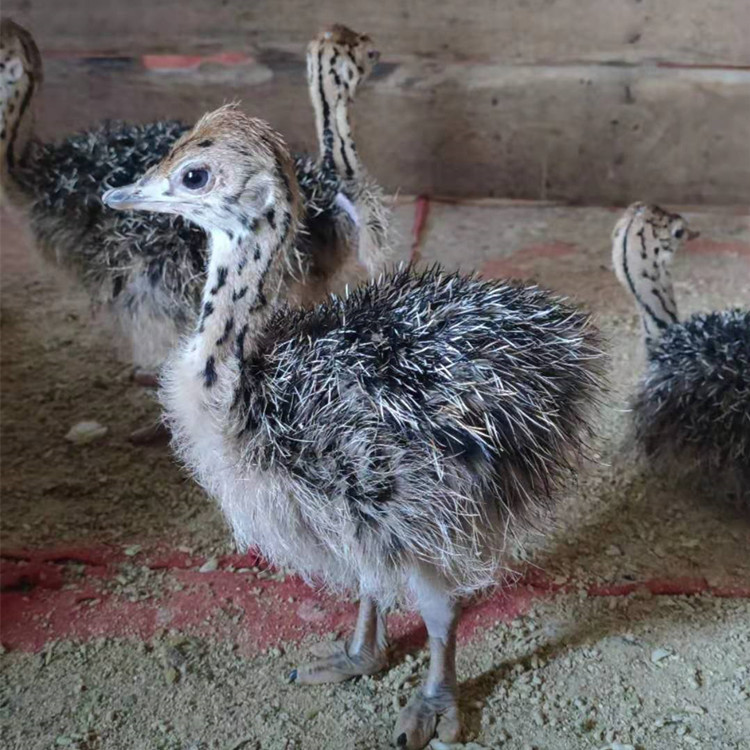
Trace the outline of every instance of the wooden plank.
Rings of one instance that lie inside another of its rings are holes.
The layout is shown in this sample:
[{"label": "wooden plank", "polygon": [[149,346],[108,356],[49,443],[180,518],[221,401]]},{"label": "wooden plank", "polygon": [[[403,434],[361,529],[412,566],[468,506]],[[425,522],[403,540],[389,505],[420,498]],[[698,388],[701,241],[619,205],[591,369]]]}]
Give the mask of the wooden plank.
[{"label": "wooden plank", "polygon": [[750,65],[750,14],[746,0],[470,0],[378,0],[222,0],[129,0],[5,0],[3,12],[25,25],[37,36],[43,52],[138,54],[157,51],[178,52],[280,48],[302,53],[305,44],[321,26],[338,20],[373,35],[389,59],[410,56],[457,61],[469,59],[510,63],[565,63],[587,61],[661,62],[704,65]]},{"label": "wooden plank", "polygon": [[[363,89],[356,107],[358,141],[363,158],[389,191],[623,204],[638,198],[676,203],[750,204],[750,117],[750,71],[662,69],[653,67],[444,65],[428,62],[395,66]],[[49,60],[39,122],[45,135],[60,134],[106,117],[145,120],[172,116],[192,122],[202,113],[236,97],[242,99],[246,110],[273,122],[296,148],[313,142],[313,119],[307,99],[302,61],[275,66],[255,64],[174,74],[148,72],[138,67]]]}]

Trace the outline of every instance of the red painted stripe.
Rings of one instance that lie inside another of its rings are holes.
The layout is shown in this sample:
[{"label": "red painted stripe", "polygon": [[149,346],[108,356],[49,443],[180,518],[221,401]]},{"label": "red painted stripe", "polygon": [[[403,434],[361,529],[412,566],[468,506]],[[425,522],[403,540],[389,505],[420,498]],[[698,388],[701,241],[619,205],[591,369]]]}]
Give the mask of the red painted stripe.
[{"label": "red painted stripe", "polygon": [[[139,551],[134,548],[100,547],[91,549],[21,550],[5,552],[0,566],[2,617],[0,637],[5,648],[36,652],[55,639],[87,640],[100,637],[132,637],[149,640],[161,629],[169,629],[236,642],[242,651],[250,655],[282,642],[296,642],[309,633],[344,632],[352,627],[357,610],[354,604],[312,589],[295,576],[275,581],[258,554],[228,555],[218,560],[216,571],[202,573],[198,570],[205,560],[184,552],[162,549]],[[540,570],[529,570],[522,581],[468,607],[459,632],[466,639],[498,622],[511,620],[527,611],[535,600],[578,588],[573,580],[561,583],[549,580]],[[656,595],[711,594],[719,596],[750,597],[750,584],[736,580],[712,586],[702,577],[585,586],[591,596],[625,596],[643,587]],[[149,587],[150,598],[128,601],[122,584],[111,585],[125,561],[149,569],[157,577]],[[404,648],[419,645],[425,636],[417,615],[395,613],[390,619],[392,632]]]},{"label": "red painted stripe", "polygon": [[410,259],[410,263],[417,263],[421,257],[421,246],[424,232],[429,214],[430,206],[430,198],[425,195],[421,195],[416,198],[415,205],[415,215],[412,230],[412,241]]},{"label": "red painted stripe", "polygon": [[239,52],[225,52],[206,56],[196,55],[181,55],[177,54],[167,55],[144,55],[140,58],[145,69],[155,71],[178,70],[193,70],[204,64],[212,64],[230,67],[254,63],[256,59],[247,54]]}]

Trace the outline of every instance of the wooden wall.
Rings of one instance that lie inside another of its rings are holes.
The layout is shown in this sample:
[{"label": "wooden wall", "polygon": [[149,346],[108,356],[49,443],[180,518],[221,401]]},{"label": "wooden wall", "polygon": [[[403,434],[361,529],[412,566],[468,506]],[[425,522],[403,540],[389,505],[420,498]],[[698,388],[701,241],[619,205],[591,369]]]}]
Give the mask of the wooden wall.
[{"label": "wooden wall", "polygon": [[[248,110],[272,121],[297,148],[313,143],[312,117],[304,82],[305,43],[325,24],[338,20],[373,35],[384,57],[376,75],[360,96],[356,108],[359,147],[371,171],[392,191],[446,195],[557,199],[575,202],[624,203],[637,198],[679,203],[750,204],[750,2],[743,0],[286,0],[4,0],[2,11],[34,32],[46,61],[46,87],[40,105],[40,126],[45,135],[57,135],[106,117],[144,120],[166,116],[192,120],[205,110],[237,97]],[[183,56],[170,62],[161,55]]]}]

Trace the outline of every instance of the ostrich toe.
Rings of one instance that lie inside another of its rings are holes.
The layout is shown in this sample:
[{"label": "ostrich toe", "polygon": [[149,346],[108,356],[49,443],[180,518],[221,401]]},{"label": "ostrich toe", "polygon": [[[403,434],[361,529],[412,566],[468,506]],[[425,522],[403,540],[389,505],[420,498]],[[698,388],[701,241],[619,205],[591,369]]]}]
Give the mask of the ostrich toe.
[{"label": "ostrich toe", "polygon": [[290,674],[290,681],[309,685],[342,682],[357,676],[372,675],[382,671],[387,665],[387,654],[384,649],[374,648],[364,648],[357,652],[352,652],[348,641],[338,641],[330,643],[320,644],[312,650],[315,659],[294,669]]},{"label": "ostrich toe", "polygon": [[402,710],[399,715],[393,737],[396,747],[408,750],[417,750],[426,747],[437,731],[438,738],[445,743],[454,743],[459,741],[461,734],[460,717],[456,697],[453,691],[447,688],[427,697],[421,688]]}]

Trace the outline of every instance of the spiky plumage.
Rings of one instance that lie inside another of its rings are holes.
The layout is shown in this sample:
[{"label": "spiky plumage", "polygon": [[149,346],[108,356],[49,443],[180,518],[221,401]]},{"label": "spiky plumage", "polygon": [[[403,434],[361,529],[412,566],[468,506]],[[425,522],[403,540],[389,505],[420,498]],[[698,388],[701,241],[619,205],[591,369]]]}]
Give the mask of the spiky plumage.
[{"label": "spiky plumage", "polygon": [[[33,143],[16,176],[33,198],[30,211],[32,228],[39,242],[63,266],[73,270],[84,283],[93,300],[111,311],[124,337],[131,345],[134,362],[145,367],[157,367],[183,334],[194,328],[207,259],[207,239],[203,230],[179,216],[115,212],[101,204],[102,189],[130,184],[165,156],[176,140],[190,128],[174,120],[140,125],[112,122],[52,144]],[[334,171],[322,168],[313,158],[302,155],[294,158],[306,211],[306,231],[301,235],[290,272],[294,278],[330,276],[329,265],[335,262],[334,244],[345,234],[353,233],[349,219],[334,200],[343,186]],[[331,248],[331,259],[325,258],[324,248]]]},{"label": "spiky plumage", "polygon": [[231,404],[216,414],[236,448],[232,479],[223,477],[218,491],[215,465],[178,417],[178,392],[167,395],[171,422],[182,456],[220,500],[241,544],[258,546],[276,562],[339,587],[364,587],[387,604],[404,588],[403,574],[420,563],[437,568],[461,594],[490,585],[502,569],[509,546],[548,504],[579,451],[586,410],[598,386],[601,352],[589,317],[539,289],[481,280],[433,269],[420,274],[408,268],[309,310],[280,309],[259,334],[258,351],[245,361]]},{"label": "spiky plumage", "polygon": [[139,125],[113,121],[103,123],[93,129],[66,138],[56,143],[35,143],[26,163],[19,166],[19,175],[35,193],[35,211],[49,210],[70,215],[72,219],[87,222],[95,221],[101,213],[117,216],[101,205],[101,187],[116,187],[131,183],[166,155],[176,140],[191,128],[177,121],[163,121]]},{"label": "spiky plumage", "polygon": [[[508,544],[550,499],[578,450],[602,364],[597,334],[587,315],[539,289],[445,273],[439,267],[420,273],[408,267],[307,310],[284,305],[286,287],[282,271],[287,248],[294,245],[301,207],[287,149],[278,133],[232,106],[207,114],[158,167],[133,185],[106,193],[104,202],[115,207],[146,207],[201,222],[212,238],[200,327],[165,366],[163,400],[178,451],[210,493],[218,498],[242,545],[256,544],[274,561],[337,586],[358,586],[387,604],[404,588],[403,575],[417,566],[431,566],[459,593],[487,586],[501,568]],[[200,152],[204,187],[192,188],[191,154]]]},{"label": "spiky plumage", "polygon": [[[104,195],[110,206],[178,213],[201,224],[210,235],[209,265],[199,328],[169,360],[163,371],[161,397],[179,455],[221,507],[242,546],[255,545],[271,560],[333,587],[356,589],[363,598],[354,637],[311,664],[292,671],[290,678],[302,682],[336,681],[381,670],[386,663],[383,609],[401,597],[417,603],[428,630],[432,657],[427,681],[401,713],[393,738],[400,747],[426,747],[441,716],[441,736],[453,741],[461,734],[454,658],[459,596],[495,583],[528,525],[539,520],[581,448],[590,408],[598,393],[602,354],[589,316],[537,289],[431,270],[402,269],[308,310],[288,306],[282,266],[299,226],[300,203],[293,169],[282,138],[266,124],[226,107],[206,115],[159,166],[135,184]],[[192,166],[195,153],[202,154],[198,174]]]},{"label": "spiky plumage", "polygon": [[613,236],[613,261],[618,278],[635,299],[643,322],[647,361],[646,369],[630,402],[633,419],[633,445],[643,458],[659,471],[673,477],[689,477],[712,497],[725,495],[750,505],[750,311],[734,310],[697,314],[683,321],[678,318],[670,269],[677,251],[690,232],[683,217],[653,206],[638,203],[631,206],[617,224]]},{"label": "spiky plumage", "polygon": [[[108,309],[116,320],[134,363],[145,368],[157,368],[177,341],[194,327],[205,272],[207,243],[205,232],[178,216],[115,213],[101,204],[102,191],[129,184],[161,160],[188,127],[174,120],[140,125],[112,122],[55,143],[33,142],[12,160],[9,171],[29,210],[32,229],[42,250],[82,281],[94,301]],[[363,216],[367,229],[357,228],[358,217],[347,210],[358,198],[337,172],[335,163],[302,155],[295,158],[295,166],[305,208],[305,226],[289,264],[290,277],[297,281],[297,298],[302,301],[313,299],[357,277],[357,269],[342,270],[360,241],[367,244],[372,220]],[[10,21],[3,28],[3,46],[13,47],[23,37],[27,69],[33,94],[36,79],[41,79],[41,63],[32,36]],[[377,242],[385,242],[384,224],[376,224]]]},{"label": "spiky plumage", "polygon": [[693,315],[683,322],[668,326],[660,338],[649,347],[647,368],[632,401],[635,437],[648,459],[669,470],[699,478],[705,489],[713,495],[725,494],[750,506],[750,311],[735,310]]}]

